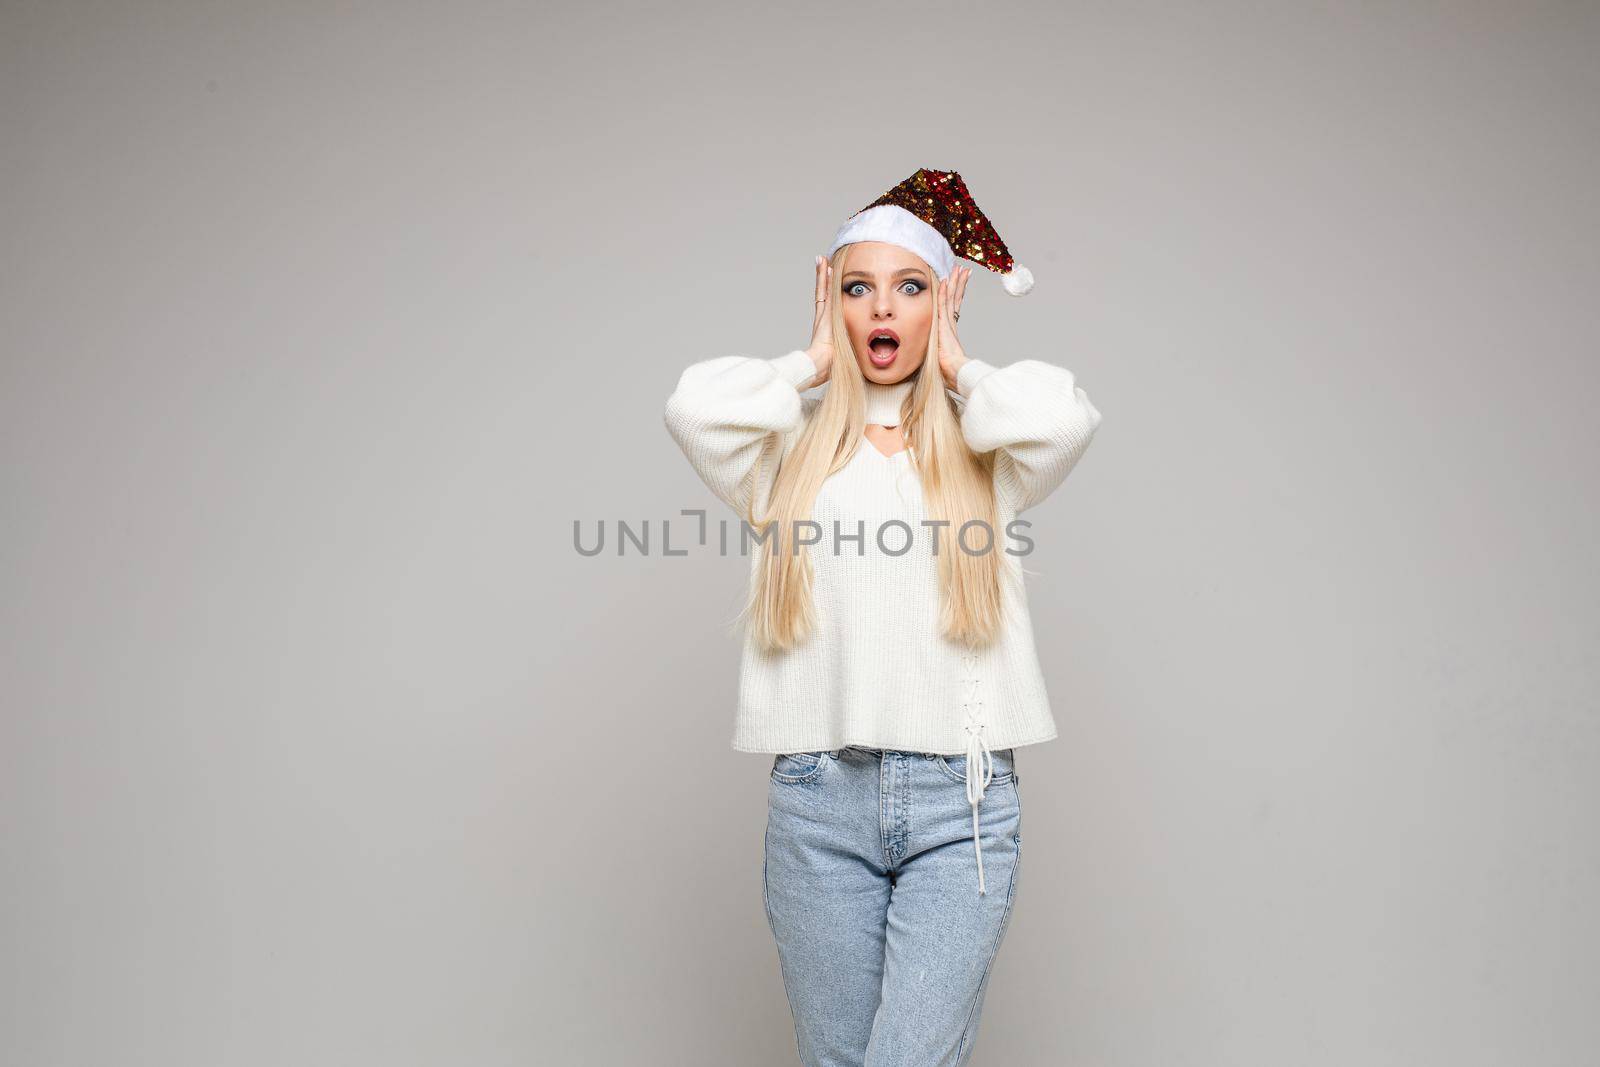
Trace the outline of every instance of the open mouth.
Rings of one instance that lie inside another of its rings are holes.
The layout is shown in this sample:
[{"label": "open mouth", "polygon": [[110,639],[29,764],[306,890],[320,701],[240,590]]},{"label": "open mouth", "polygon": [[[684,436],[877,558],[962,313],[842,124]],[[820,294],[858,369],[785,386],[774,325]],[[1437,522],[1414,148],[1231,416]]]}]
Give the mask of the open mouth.
[{"label": "open mouth", "polygon": [[894,331],[886,329],[874,330],[868,337],[869,359],[875,366],[884,367],[892,363],[897,355],[899,344],[899,337]]}]

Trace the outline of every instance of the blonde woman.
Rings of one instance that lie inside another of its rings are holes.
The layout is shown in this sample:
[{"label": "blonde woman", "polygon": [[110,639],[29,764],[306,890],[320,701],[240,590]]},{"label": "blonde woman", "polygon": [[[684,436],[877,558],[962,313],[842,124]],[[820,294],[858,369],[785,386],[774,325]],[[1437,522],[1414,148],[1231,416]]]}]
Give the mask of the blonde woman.
[{"label": "blonde woman", "polygon": [[1003,273],[1008,290],[1021,295],[1030,285],[954,173],[921,170],[847,221],[816,265],[810,345],[775,358],[721,356],[685,368],[666,406],[666,426],[707,486],[742,517],[740,544],[752,553],[733,748],[772,755],[764,869],[766,910],[794,1020],[800,1060],[809,1067],[963,1064],[970,1057],[989,976],[1015,900],[1021,841],[1016,749],[1056,737],[1029,619],[1020,561],[1032,544],[1016,517],[1057,488],[1088,447],[1101,418],[1070,370],[1034,359],[999,366],[967,356],[956,333],[970,269],[954,265],[956,251]]}]

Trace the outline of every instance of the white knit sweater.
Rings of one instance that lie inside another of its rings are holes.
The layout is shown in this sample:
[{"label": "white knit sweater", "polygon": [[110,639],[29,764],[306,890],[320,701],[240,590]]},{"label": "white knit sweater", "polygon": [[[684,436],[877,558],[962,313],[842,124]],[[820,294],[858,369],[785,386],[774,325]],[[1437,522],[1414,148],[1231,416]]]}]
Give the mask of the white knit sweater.
[{"label": "white knit sweater", "polygon": [[[776,754],[863,747],[968,755],[968,770],[978,771],[983,753],[1050,740],[1057,735],[1033,638],[1021,571],[1025,541],[1006,532],[1012,517],[1043,500],[1074,469],[1102,418],[1070,370],[1033,359],[1001,367],[970,358],[958,374],[956,400],[964,439],[979,454],[996,449],[995,478],[999,522],[993,550],[1001,552],[1005,626],[997,644],[977,651],[937,633],[940,597],[933,527],[926,527],[920,481],[909,448],[889,458],[863,435],[850,464],[826,479],[810,517],[822,525],[822,541],[808,547],[818,628],[799,648],[783,653],[763,653],[746,633],[732,746],[735,750]],[[765,503],[776,471],[821,398],[801,396],[817,372],[808,353],[800,349],[772,359],[732,355],[697,362],[684,370],[665,407],[665,426],[707,486],[736,512],[728,543],[741,545],[738,522],[752,494]],[[898,425],[899,400],[913,385],[908,380],[890,387],[868,382],[868,424]],[[772,545],[756,543],[749,547],[751,578]],[[954,527],[937,529],[939,551],[953,550]],[[987,534],[980,528],[968,531],[968,548],[981,551]],[[910,528],[881,525],[898,519]]]}]

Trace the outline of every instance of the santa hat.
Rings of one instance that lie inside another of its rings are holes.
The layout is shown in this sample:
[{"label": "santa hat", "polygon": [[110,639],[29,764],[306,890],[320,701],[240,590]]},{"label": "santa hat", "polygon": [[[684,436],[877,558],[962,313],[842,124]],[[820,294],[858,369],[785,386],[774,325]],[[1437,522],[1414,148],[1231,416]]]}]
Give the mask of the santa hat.
[{"label": "santa hat", "polygon": [[845,244],[873,241],[897,245],[922,257],[942,279],[948,276],[959,256],[1001,274],[1004,289],[1013,296],[1024,296],[1033,286],[1033,276],[1028,269],[1015,262],[1001,238],[972,198],[963,180],[957,172],[920,169],[852,216],[840,228],[827,251],[828,257]]}]

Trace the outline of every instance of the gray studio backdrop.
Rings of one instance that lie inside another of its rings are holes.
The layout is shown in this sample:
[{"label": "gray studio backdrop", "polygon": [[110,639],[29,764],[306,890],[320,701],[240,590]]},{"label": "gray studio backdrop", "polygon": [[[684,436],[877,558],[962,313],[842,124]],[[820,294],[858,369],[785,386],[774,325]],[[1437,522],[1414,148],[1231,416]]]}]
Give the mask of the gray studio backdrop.
[{"label": "gray studio backdrop", "polygon": [[[1018,301],[980,271],[969,286],[961,336],[973,356],[1068,365],[1105,415],[1101,435],[1063,489],[1034,514],[1031,601],[1061,737],[1022,752],[1030,846],[973,1062],[1148,1067],[1588,1065],[1600,1040],[1596,515],[1598,9],[1587,4],[955,4],[759,6],[7,4],[0,18],[3,523],[0,653],[0,1062],[21,1065],[737,1065],[794,1063],[793,1031],[761,900],[768,759],[730,750],[738,647],[723,629],[745,584],[744,559],[660,555],[660,520],[715,503],[664,432],[661,407],[685,364],[724,353],[776,356],[807,341],[812,259],[844,217],[919,166],[960,170],[1038,285]],[[652,522],[651,554],[578,556],[571,523]]]}]

